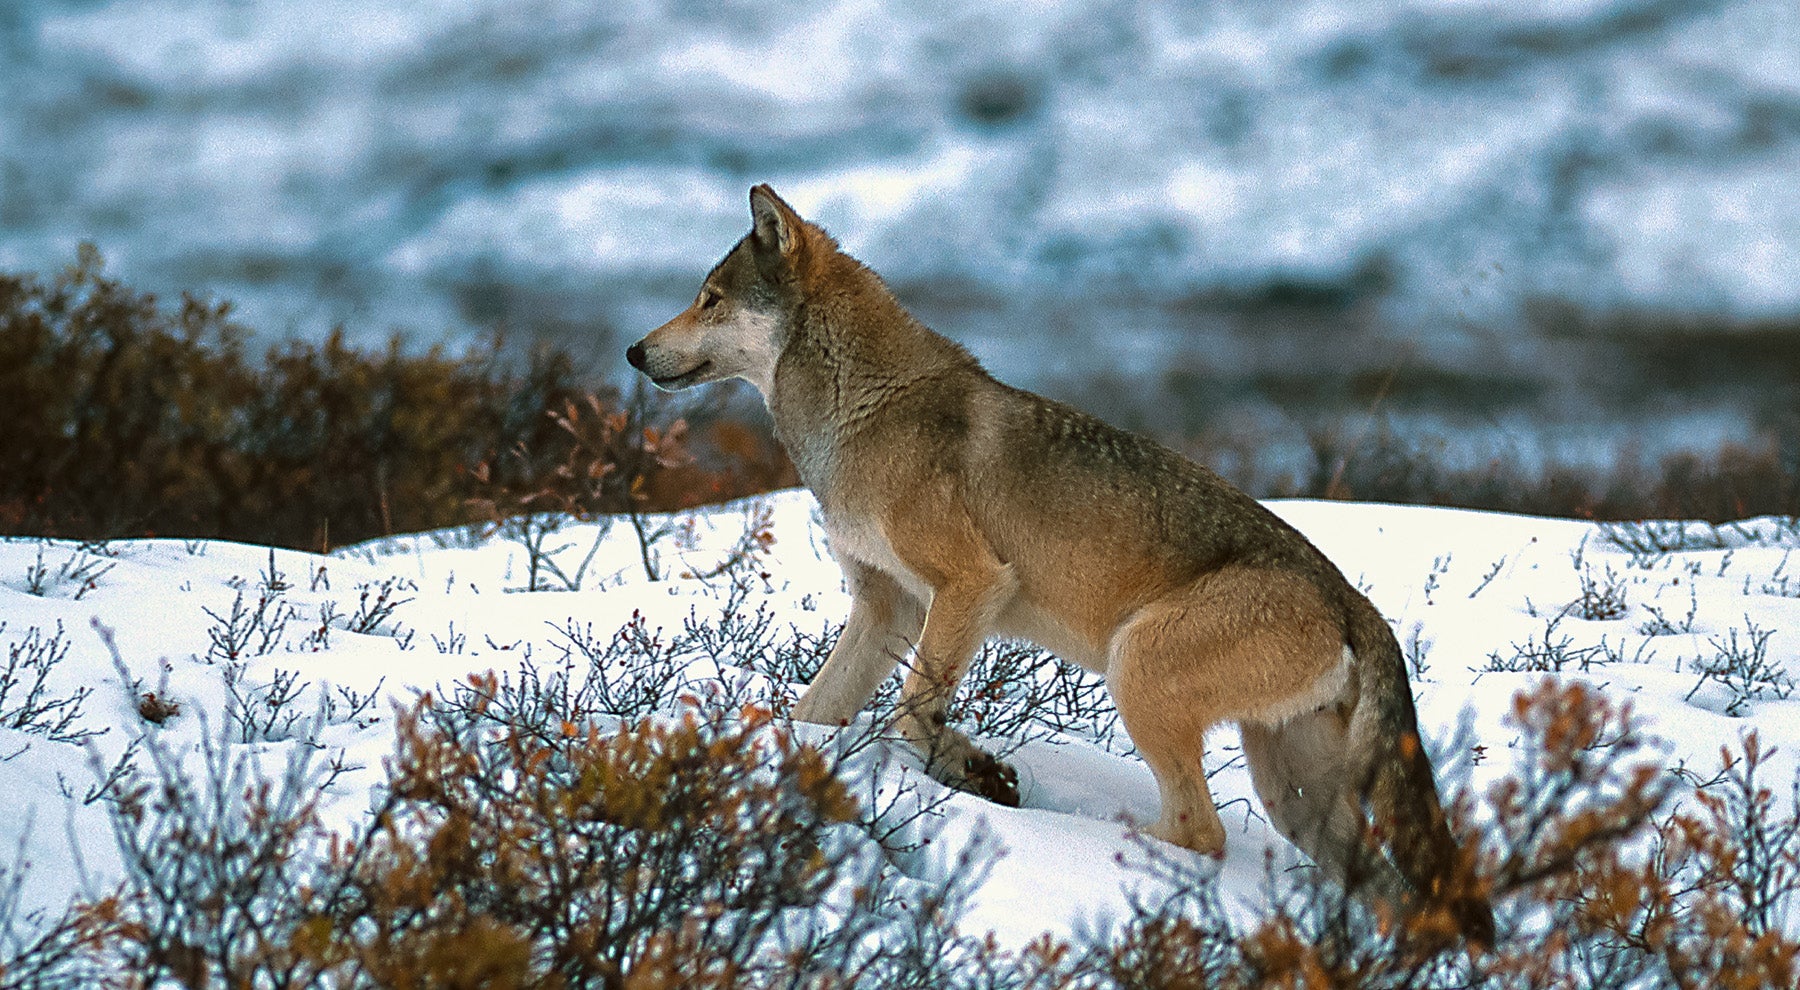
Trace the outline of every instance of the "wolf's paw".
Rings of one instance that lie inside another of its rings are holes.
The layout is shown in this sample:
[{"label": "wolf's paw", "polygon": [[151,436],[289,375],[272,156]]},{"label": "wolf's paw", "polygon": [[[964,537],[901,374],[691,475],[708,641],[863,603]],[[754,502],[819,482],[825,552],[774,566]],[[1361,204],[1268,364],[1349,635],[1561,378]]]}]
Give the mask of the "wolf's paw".
[{"label": "wolf's paw", "polygon": [[983,750],[961,733],[954,730],[941,728],[937,734],[921,739],[913,735],[914,744],[926,755],[926,771],[930,776],[944,785],[976,795],[1005,806],[1018,807],[1021,803],[1017,772],[1013,767]]},{"label": "wolf's paw", "polygon": [[1019,807],[1021,802],[1016,769],[1009,764],[985,752],[978,752],[964,759],[961,779],[955,786],[1001,805],[1009,807]]},{"label": "wolf's paw", "polygon": [[1174,845],[1186,848],[1218,861],[1225,859],[1226,834],[1215,816],[1198,816],[1186,814],[1176,814],[1171,818],[1167,816],[1144,831],[1151,836]]}]

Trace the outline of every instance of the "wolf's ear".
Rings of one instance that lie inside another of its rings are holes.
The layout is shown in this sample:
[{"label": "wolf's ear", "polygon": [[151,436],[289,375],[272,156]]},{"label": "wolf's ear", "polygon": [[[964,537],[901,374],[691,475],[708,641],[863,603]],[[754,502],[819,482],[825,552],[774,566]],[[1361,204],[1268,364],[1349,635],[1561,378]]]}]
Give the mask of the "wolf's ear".
[{"label": "wolf's ear", "polygon": [[759,252],[789,258],[795,255],[800,244],[802,219],[766,183],[752,187],[749,194],[753,225],[753,237]]}]

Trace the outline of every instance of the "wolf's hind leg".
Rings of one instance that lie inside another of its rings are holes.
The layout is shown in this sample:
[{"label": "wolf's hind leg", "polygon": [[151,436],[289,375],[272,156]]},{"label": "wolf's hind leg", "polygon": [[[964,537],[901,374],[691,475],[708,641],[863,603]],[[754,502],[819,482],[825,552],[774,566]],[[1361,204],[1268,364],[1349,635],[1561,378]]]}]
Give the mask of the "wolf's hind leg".
[{"label": "wolf's hind leg", "polygon": [[1221,722],[1309,708],[1319,685],[1342,660],[1342,637],[1312,585],[1299,576],[1276,570],[1235,567],[1218,570],[1143,607],[1122,627],[1112,643],[1106,680],[1128,732],[1157,778],[1163,804],[1160,820],[1150,831],[1159,838],[1205,853],[1222,856],[1226,838],[1203,773],[1203,746],[1206,730]]},{"label": "wolf's hind leg", "polygon": [[[1158,785],[1161,803],[1160,819],[1147,830],[1159,839],[1218,858],[1224,857],[1226,833],[1207,783],[1203,763],[1203,732],[1196,732],[1187,743],[1171,746],[1137,744],[1139,751],[1151,768]],[[1127,718],[1128,732],[1132,731]]]},{"label": "wolf's hind leg", "polygon": [[1129,646],[1116,654],[1108,676],[1110,691],[1131,740],[1152,771],[1160,790],[1160,819],[1147,831],[1164,841],[1216,857],[1224,856],[1226,833],[1207,784],[1203,761],[1204,734],[1218,717],[1202,708],[1185,705],[1168,694],[1154,673],[1155,659],[1138,657]]},{"label": "wolf's hind leg", "polygon": [[918,637],[924,615],[923,608],[888,575],[866,566],[848,565],[844,568],[853,596],[850,616],[827,660],[792,711],[795,720],[823,724],[846,724],[860,711]]},{"label": "wolf's hind leg", "polygon": [[1365,761],[1357,759],[1348,730],[1348,712],[1336,703],[1271,725],[1245,721],[1241,726],[1242,746],[1256,791],[1276,829],[1305,853],[1335,882],[1376,898],[1397,904],[1406,887],[1391,862],[1367,845],[1367,823],[1357,794],[1368,782]]}]

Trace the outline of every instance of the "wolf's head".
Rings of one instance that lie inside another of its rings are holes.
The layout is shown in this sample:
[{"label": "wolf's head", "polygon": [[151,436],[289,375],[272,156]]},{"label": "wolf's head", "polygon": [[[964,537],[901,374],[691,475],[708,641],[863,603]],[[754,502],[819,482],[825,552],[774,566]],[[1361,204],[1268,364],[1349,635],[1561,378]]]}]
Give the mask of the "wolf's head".
[{"label": "wolf's head", "polygon": [[753,229],[708,273],[695,300],[687,309],[627,349],[627,361],[663,389],[672,391],[733,377],[746,378],[767,396],[771,393],[775,362],[785,342],[802,274],[813,252],[836,250],[827,236],[804,220],[767,185],[757,185],[749,192]]}]

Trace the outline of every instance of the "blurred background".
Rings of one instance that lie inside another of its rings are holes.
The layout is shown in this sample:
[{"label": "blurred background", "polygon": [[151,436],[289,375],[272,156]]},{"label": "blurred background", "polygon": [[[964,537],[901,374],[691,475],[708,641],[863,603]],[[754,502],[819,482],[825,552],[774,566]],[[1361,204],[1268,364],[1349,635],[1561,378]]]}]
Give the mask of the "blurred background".
[{"label": "blurred background", "polygon": [[1608,465],[1736,444],[1794,455],[1800,384],[1800,4],[1767,0],[1498,0],[987,3],[751,0],[8,0],[0,5],[0,268],[55,273],[91,240],[113,274],[142,289],[228,299],[259,336],[320,339],[340,324],[352,341],[461,342],[501,325],[517,339],[551,339],[624,382],[621,348],[689,302],[703,273],[747,228],[746,188],[765,180],[877,270],[927,323],[969,345],[997,373],[1201,452],[1241,479],[1306,474],[1376,431],[1452,463]]}]

